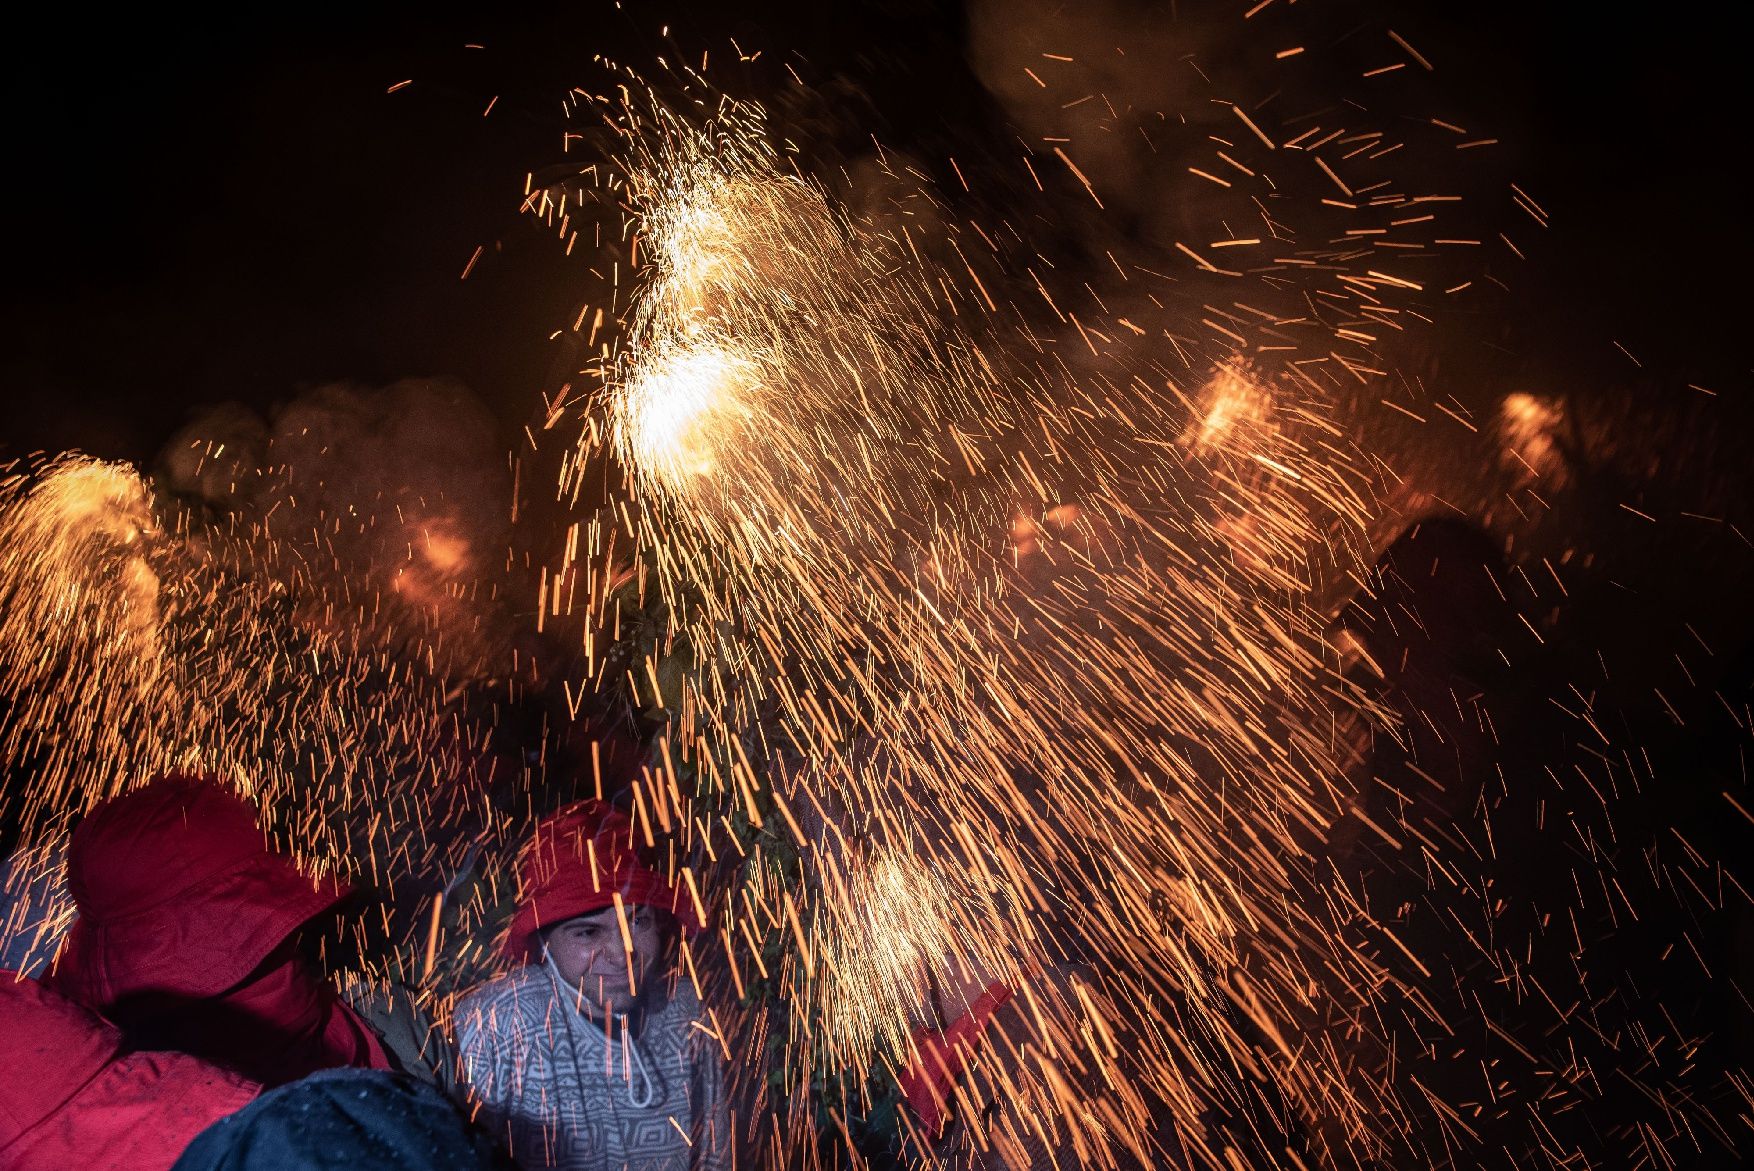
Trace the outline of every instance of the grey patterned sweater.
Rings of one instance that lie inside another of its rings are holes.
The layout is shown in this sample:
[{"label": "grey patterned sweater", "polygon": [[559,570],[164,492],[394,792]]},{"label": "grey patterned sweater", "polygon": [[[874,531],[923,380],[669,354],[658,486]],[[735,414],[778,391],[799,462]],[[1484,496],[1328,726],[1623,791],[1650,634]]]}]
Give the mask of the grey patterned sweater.
[{"label": "grey patterned sweater", "polygon": [[700,1005],[691,987],[681,981],[666,1002],[648,1009],[635,1037],[625,1041],[619,1021],[610,1034],[586,1017],[545,966],[531,964],[473,990],[457,1004],[454,1019],[463,1076],[483,1122],[508,1138],[518,1163],[528,1171],[712,1171],[730,1167],[730,1125],[718,1042],[699,1022]]}]

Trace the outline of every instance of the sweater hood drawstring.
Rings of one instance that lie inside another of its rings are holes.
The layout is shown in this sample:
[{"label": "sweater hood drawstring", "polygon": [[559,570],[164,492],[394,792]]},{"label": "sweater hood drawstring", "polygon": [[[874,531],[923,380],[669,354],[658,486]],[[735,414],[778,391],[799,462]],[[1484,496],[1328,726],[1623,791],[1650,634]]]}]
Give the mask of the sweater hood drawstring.
[{"label": "sweater hood drawstring", "polygon": [[[598,1038],[607,1049],[607,1055],[613,1064],[615,1057],[613,1027],[601,1028],[583,1015],[576,1000],[582,994],[575,990],[569,990],[569,985],[562,977],[545,945],[542,954],[542,961],[555,988],[558,997],[566,1006],[565,1021],[570,1040],[576,1041],[574,1030],[575,1018],[584,1028],[585,1032]],[[625,1081],[627,1100],[630,1106],[642,1110],[650,1107],[656,1095],[656,1084],[637,1042],[630,1033],[627,1014],[615,1014],[612,1020],[619,1020],[625,1064],[636,1069],[644,1087],[643,1096],[636,1097],[631,1071]],[[582,1084],[587,1084],[577,1064],[577,1043],[568,1046],[575,1066],[574,1072]]]}]

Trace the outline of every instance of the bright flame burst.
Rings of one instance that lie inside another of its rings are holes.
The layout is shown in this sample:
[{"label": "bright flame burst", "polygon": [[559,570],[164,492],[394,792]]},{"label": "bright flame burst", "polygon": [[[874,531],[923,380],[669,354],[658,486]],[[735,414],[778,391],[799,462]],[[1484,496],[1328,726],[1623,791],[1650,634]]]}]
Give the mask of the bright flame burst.
[{"label": "bright flame burst", "polygon": [[[157,693],[165,685],[162,649],[160,583],[146,556],[159,531],[147,487],[132,467],[71,455],[48,464],[33,485],[16,472],[0,488],[0,665],[4,665],[7,747],[0,761],[8,770],[27,766],[59,741],[73,739],[62,751],[71,760],[108,757],[122,776],[141,759],[175,758],[175,728],[155,721],[141,729],[133,717],[136,712],[161,710]],[[92,798],[113,792],[121,777],[98,774],[85,777]],[[41,787],[29,794],[36,802],[56,798],[53,788]],[[86,718],[69,722],[70,710]]]},{"label": "bright flame burst", "polygon": [[710,475],[715,467],[715,450],[725,430],[751,414],[744,404],[760,386],[752,382],[754,364],[710,345],[670,353],[654,362],[625,388],[626,446],[634,459],[679,489],[685,489],[690,477]]}]

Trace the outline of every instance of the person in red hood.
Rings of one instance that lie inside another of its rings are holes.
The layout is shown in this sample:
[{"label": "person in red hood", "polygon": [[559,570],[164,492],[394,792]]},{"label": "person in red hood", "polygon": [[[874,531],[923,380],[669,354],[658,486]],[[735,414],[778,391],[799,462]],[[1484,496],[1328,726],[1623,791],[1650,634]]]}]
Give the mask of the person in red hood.
[{"label": "person in red hood", "polygon": [[160,1052],[125,1052],[121,1033],[114,1026],[25,976],[0,970],[0,1165],[12,1171],[65,1171],[76,1168],[126,1168],[130,1171],[167,1171],[197,1134],[215,1121],[247,1106],[259,1093],[258,1085],[185,1054]]},{"label": "person in red hood", "polygon": [[310,878],[269,845],[252,805],[211,780],[172,774],[94,807],[70,837],[66,878],[79,914],[44,981],[65,996],[110,1018],[136,1048],[172,1049],[206,1059],[272,1087],[321,1069],[344,1066],[404,1070],[446,1085],[451,1060],[411,1005],[388,1007],[365,993],[351,1005],[299,951],[296,937],[312,920],[335,911],[350,889],[334,878]]},{"label": "person in red hood", "polygon": [[698,992],[665,962],[681,934],[703,928],[700,906],[639,857],[628,816],[600,801],[585,801],[562,810],[537,826],[523,860],[519,902],[504,944],[513,970],[464,996],[454,1013],[464,1078],[486,1124],[509,1139],[520,1165],[532,1171],[684,1171],[729,1168],[731,1135],[718,1043],[704,1021]]}]

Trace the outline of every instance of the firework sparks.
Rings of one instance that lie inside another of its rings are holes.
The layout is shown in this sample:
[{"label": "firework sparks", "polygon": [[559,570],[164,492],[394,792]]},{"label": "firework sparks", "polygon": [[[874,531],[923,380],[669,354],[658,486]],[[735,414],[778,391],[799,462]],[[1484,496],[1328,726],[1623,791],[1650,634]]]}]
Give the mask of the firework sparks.
[{"label": "firework sparks", "polygon": [[[10,780],[0,810],[20,831],[22,846],[9,881],[24,906],[21,891],[55,867],[69,822],[96,802],[161,773],[181,770],[220,778],[261,802],[268,822],[313,867],[351,871],[388,892],[402,879],[441,871],[468,731],[457,719],[453,682],[429,666],[435,646],[444,654],[447,610],[457,604],[441,581],[469,559],[468,542],[439,518],[420,516],[400,564],[385,565],[367,590],[371,574],[334,556],[340,525],[303,512],[294,493],[270,486],[267,524],[243,510],[221,518],[166,495],[127,465],[67,456],[12,472],[0,489],[0,601],[0,765]],[[33,921],[5,924],[6,940],[33,964],[53,950],[70,912],[53,883],[45,908]],[[375,517],[350,515],[363,532],[377,528]]]},{"label": "firework sparks", "polygon": [[[1575,900],[1509,909],[1492,867],[1509,835],[1488,786],[1499,762],[1444,741],[1460,782],[1416,752],[1392,783],[1371,759],[1444,730],[1450,706],[1482,744],[1501,735],[1487,704],[1446,686],[1391,716],[1358,678],[1402,679],[1363,626],[1334,629],[1340,601],[1374,584],[1375,553],[1412,518],[1512,508],[1519,537],[1537,526],[1549,494],[1582,481],[1592,407],[1558,393],[1470,391],[1403,357],[1451,303],[1478,304],[1523,243],[1457,214],[1475,196],[1430,158],[1493,154],[1480,127],[1349,98],[1291,111],[1280,81],[1327,55],[1354,53],[1371,94],[1433,70],[1439,50],[1422,35],[1316,36],[1287,16],[1256,100],[1218,91],[1179,41],[1209,27],[1144,16],[1100,35],[978,4],[970,25],[978,72],[1023,133],[951,169],[966,199],[939,201],[925,163],[879,152],[872,164],[897,206],[852,215],[751,104],[721,99],[693,73],[667,105],[627,72],[615,98],[568,93],[618,159],[528,197],[525,210],[600,256],[607,292],[572,323],[590,358],[544,413],[547,432],[588,402],[582,438],[563,456],[559,501],[585,508],[534,593],[542,651],[576,631],[583,660],[565,699],[618,687],[657,736],[631,797],[638,826],[713,927],[681,950],[774,1167],[820,1157],[816,1094],[844,1137],[875,1072],[917,1068],[929,1038],[991,982],[1017,991],[1013,1015],[964,1071],[969,1099],[1004,1104],[975,1139],[1010,1155],[1039,1142],[1085,1165],[1180,1163],[1210,1167],[1469,1163],[1483,1120],[1513,1119],[1553,1165],[1576,1165],[1574,1106],[1612,1081],[1576,1040],[1634,1054],[1613,1070],[1653,1105],[1619,1130],[1652,1165],[1733,1137],[1724,1112],[1662,1082],[1705,1043],[1680,1028],[1620,1031],[1601,1011],[1626,990],[1583,970],[1589,915],[1640,918],[1609,800],[1649,780],[1650,764],[1600,758],[1576,770],[1587,799],[1537,804],[1529,855],[1564,833]],[[40,871],[73,812],[161,767],[199,768],[256,791],[303,854],[383,880],[446,870],[439,778],[486,735],[455,704],[499,649],[470,619],[485,543],[442,501],[411,490],[335,508],[306,491],[333,436],[314,428],[296,468],[247,467],[265,487],[253,513],[176,501],[129,468],[68,456],[0,483],[0,753]],[[1496,597],[1565,594],[1571,550],[1486,575]],[[1653,886],[1690,884],[1721,910],[1727,875],[1683,837],[1683,866],[1645,854]],[[1411,435],[1472,494],[1457,503],[1393,463]],[[1031,197],[1070,193],[1077,211],[1033,222],[980,188],[1025,181]],[[423,968],[466,971],[480,956],[445,956],[438,902],[424,920]],[[1606,746],[1594,690],[1573,685],[1558,709]],[[1467,946],[1433,950],[1408,925],[1423,912],[1449,918]],[[1537,979],[1543,947],[1577,968],[1575,986]],[[1341,852],[1383,859],[1393,878],[1345,872]],[[1640,499],[1616,506],[1646,526],[1673,515]],[[1242,16],[1261,29],[1291,8],[1261,3]],[[1547,636],[1548,620],[1519,613],[1518,638]],[[1548,213],[1515,187],[1515,205],[1542,228]],[[466,915],[491,918],[491,878]]]},{"label": "firework sparks", "polygon": [[[109,755],[126,770],[137,753],[146,758],[175,758],[174,730],[157,723],[133,736],[120,731],[132,712],[153,709],[155,692],[163,687],[162,604],[159,580],[146,555],[159,530],[146,485],[131,468],[82,457],[65,457],[46,466],[33,484],[16,472],[0,491],[0,574],[6,620],[0,627],[0,656],[8,689],[7,773],[44,753],[72,762]],[[117,779],[99,774],[81,776],[87,801],[110,794]],[[29,794],[38,803],[59,796],[52,785]],[[69,723],[68,711],[82,712],[90,718]]]},{"label": "firework sparks", "polygon": [[[812,183],[782,171],[753,108],[726,104],[703,130],[657,109],[626,123],[641,261],[650,268],[611,387],[606,432],[633,480],[635,532],[694,643],[724,652],[692,681],[678,741],[693,764],[740,777],[749,746],[772,768],[805,763],[783,804],[865,810],[877,844],[848,858],[806,847],[810,929],[782,973],[767,972],[762,942],[785,923],[779,891],[755,877],[728,903],[722,942],[740,986],[756,965],[810,1010],[789,1085],[807,1083],[810,1069],[872,1068],[903,1057],[925,990],[969,963],[1022,983],[1077,956],[1127,956],[1132,1009],[1068,996],[1048,1005],[1043,1026],[1089,1042],[1050,1068],[1010,1073],[1009,1100],[1099,1162],[1151,1144],[1137,1086],[1187,1110],[1175,1130],[1195,1134],[1199,1101],[1244,1095],[1247,1077],[1266,1077],[1305,1114],[1366,1148],[1382,1148],[1385,1089],[1348,1076],[1345,1053],[1306,1033],[1317,970],[1364,994],[1381,976],[1293,894],[1305,851],[1341,815],[1349,760],[1319,729],[1362,700],[1339,678],[1314,605],[1312,548],[1356,569],[1367,510],[1346,457],[1321,459],[1299,435],[1324,424],[1307,383],[1287,407],[1246,364],[1214,358],[1190,425],[1172,393],[1009,366],[976,336],[946,331],[930,284],[883,240],[838,217]],[[1141,1012],[1176,1003],[1216,1057],[1166,1043],[1111,1052],[1090,1020],[1141,1041],[1163,1035]],[[663,798],[650,798],[708,839],[713,821]],[[1367,995],[1340,1010],[1355,1026],[1369,1015]],[[1118,1060],[1127,1073],[1088,1079]]]},{"label": "firework sparks", "polygon": [[[1312,115],[1293,128],[1266,108],[1219,101],[1181,137],[1141,118],[1138,153],[1180,155],[1229,212],[1167,256],[1138,264],[1104,251],[1120,282],[1071,288],[1055,245],[1011,221],[959,220],[904,163],[878,163],[908,194],[883,221],[851,219],[768,138],[761,111],[699,89],[681,116],[636,85],[588,106],[605,114],[623,157],[599,204],[624,208],[638,280],[620,335],[600,344],[604,393],[560,486],[575,501],[606,455],[626,475],[626,495],[577,529],[554,581],[587,579],[586,632],[618,621],[602,567],[630,545],[669,609],[661,646],[627,670],[634,692],[665,696],[662,759],[636,788],[641,806],[713,861],[718,954],[738,994],[724,1019],[753,1052],[783,1025],[782,1088],[799,1107],[809,1085],[910,1062],[924,1004],[976,971],[1047,993],[1010,1051],[1054,1058],[970,1073],[1028,1129],[1095,1166],[1146,1150],[1208,1166],[1303,1165],[1283,1135],[1306,1135],[1309,1159],[1336,1166],[1434,1156],[1430,1143],[1467,1149],[1475,1104],[1449,1080],[1404,1073],[1408,1039],[1450,1036],[1440,964],[1333,859],[1341,849],[1432,860],[1458,831],[1376,808],[1369,759],[1402,733],[1357,681],[1383,674],[1370,646],[1330,621],[1417,499],[1380,452],[1453,422],[1468,439],[1440,457],[1500,467],[1492,486],[1562,486],[1555,405],[1512,394],[1496,418],[1397,372],[1390,352],[1473,282],[1463,197],[1407,184],[1387,163],[1456,150],[1457,127],[1434,118],[1420,139]],[[1125,203],[1132,112],[1060,89],[1036,71],[1078,74],[1081,55],[1054,51],[1003,85],[1077,185],[1074,216]],[[1501,1094],[1493,1108],[1544,1138],[1563,1098]],[[772,1151],[809,1140],[795,1108],[770,1111]],[[535,203],[584,206],[583,184]],[[772,1017],[757,982],[791,1007]],[[801,883],[775,877],[797,852]],[[1022,39],[988,48],[1014,60]],[[1034,189],[1050,175],[1023,159]]]}]

